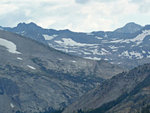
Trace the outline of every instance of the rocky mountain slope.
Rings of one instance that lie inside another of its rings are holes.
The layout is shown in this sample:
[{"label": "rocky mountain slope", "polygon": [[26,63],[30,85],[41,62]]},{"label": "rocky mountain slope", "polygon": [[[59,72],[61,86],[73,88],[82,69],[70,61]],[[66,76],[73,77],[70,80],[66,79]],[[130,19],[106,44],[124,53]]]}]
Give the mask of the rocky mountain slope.
[{"label": "rocky mountain slope", "polygon": [[20,35],[28,37],[50,46],[51,47],[64,52],[74,55],[86,58],[87,59],[91,59],[98,60],[103,59],[108,61],[114,64],[120,65],[128,68],[132,68],[140,64],[144,64],[145,63],[150,62],[150,27],[149,25],[145,26],[144,27],[139,25],[132,22],[125,25],[125,26],[114,31],[109,32],[99,31],[88,33],[73,32],[69,30],[60,30],[48,29],[44,29],[38,26],[34,23],[24,24],[26,23],[21,23],[17,25],[17,26],[13,28],[5,27],[0,27],[3,29],[7,31],[14,32],[20,34]]},{"label": "rocky mountain slope", "polygon": [[65,109],[63,113],[72,113],[76,111],[86,113],[131,113],[141,113],[142,109],[143,108],[149,105],[150,105],[150,64],[146,64],[141,66],[140,66],[128,72],[124,72],[117,75],[111,79],[104,82],[101,86],[96,88],[97,89],[92,90],[83,96],[77,101],[73,104],[67,108]]},{"label": "rocky mountain slope", "polygon": [[23,37],[19,35],[2,30],[0,30],[0,113],[17,113],[21,112],[30,113],[35,113],[41,112],[47,109],[59,109],[63,108],[71,103],[86,92],[100,84],[105,79],[109,78],[123,70],[119,67],[111,64],[105,61],[94,61],[81,58],[66,54],[30,39]]},{"label": "rocky mountain slope", "polygon": [[133,22],[127,24],[121,28],[116,29],[114,32],[123,33],[134,33],[141,30],[143,27],[142,26],[137,24]]}]

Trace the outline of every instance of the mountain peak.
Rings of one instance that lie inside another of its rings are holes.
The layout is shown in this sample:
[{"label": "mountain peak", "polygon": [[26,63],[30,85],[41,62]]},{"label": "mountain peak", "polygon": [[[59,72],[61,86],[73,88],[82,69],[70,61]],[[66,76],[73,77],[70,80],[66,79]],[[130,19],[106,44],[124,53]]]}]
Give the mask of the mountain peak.
[{"label": "mountain peak", "polygon": [[28,23],[22,22],[24,23],[20,23],[16,26],[19,27],[25,26],[34,27],[40,27],[33,22]]},{"label": "mountain peak", "polygon": [[26,30],[24,29],[31,30],[36,30],[34,29],[38,30],[41,30],[41,27],[36,24],[32,22],[28,23],[26,23],[22,22],[24,23],[20,23],[13,29]]},{"label": "mountain peak", "polygon": [[125,25],[126,26],[138,26],[136,25],[140,26],[134,22],[130,22]]},{"label": "mountain peak", "polygon": [[128,23],[124,26],[115,30],[114,32],[123,33],[133,33],[138,31],[142,29],[143,27],[140,25],[133,22],[129,22],[131,23]]}]

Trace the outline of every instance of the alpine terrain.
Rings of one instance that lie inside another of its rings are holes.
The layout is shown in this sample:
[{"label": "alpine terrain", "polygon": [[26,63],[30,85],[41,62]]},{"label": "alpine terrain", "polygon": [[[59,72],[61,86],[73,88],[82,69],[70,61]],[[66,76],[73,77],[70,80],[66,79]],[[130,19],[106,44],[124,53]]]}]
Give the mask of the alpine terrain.
[{"label": "alpine terrain", "polygon": [[150,64],[146,64],[141,66],[140,66],[128,72],[124,72],[117,75],[108,80],[107,80],[100,86],[90,91],[83,96],[79,98],[79,100],[65,109],[63,113],[149,113],[150,111]]},{"label": "alpine terrain", "polygon": [[[68,105],[69,105],[86,92],[94,88],[102,83],[106,79],[110,78],[115,75],[123,71],[123,69],[115,65],[109,63],[103,60],[99,61],[95,61],[81,58],[76,56],[69,55],[65,53],[61,52],[43,44],[28,38],[26,38],[17,34],[11,33],[0,29],[0,113],[41,113],[45,111],[53,112],[56,110],[61,110]],[[30,33],[34,33],[32,34],[35,35],[36,30],[42,28],[33,29],[32,24],[29,24],[30,28],[32,29]],[[17,27],[22,26],[21,24]]]},{"label": "alpine terrain", "polygon": [[61,51],[68,53],[72,55],[79,56],[88,59],[100,60],[101,59],[106,60],[114,64],[120,65],[125,67],[126,68],[130,69],[134,67],[145,63],[150,62],[150,27],[149,25],[143,26],[141,26],[135,23],[131,22],[122,27],[117,29],[114,31],[94,31],[90,33],[74,32],[67,30],[69,29],[64,30],[44,29],[34,23],[28,23],[30,24],[22,23],[18,24],[17,26],[13,28],[5,27],[1,27],[1,29],[19,34],[26,37],[36,40],[39,42]]}]

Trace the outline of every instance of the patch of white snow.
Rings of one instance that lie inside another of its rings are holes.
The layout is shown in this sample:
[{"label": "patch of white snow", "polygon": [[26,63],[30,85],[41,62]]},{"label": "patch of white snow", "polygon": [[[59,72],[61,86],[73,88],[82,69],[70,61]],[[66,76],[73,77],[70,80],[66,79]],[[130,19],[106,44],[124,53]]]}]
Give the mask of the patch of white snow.
[{"label": "patch of white snow", "polygon": [[91,44],[79,43],[75,41],[70,38],[62,38],[62,42],[61,40],[55,40],[55,42],[64,46],[94,46],[98,44]]},{"label": "patch of white snow", "polygon": [[17,49],[16,45],[12,42],[2,38],[0,38],[0,46],[2,46],[6,47],[9,52],[12,53],[17,54],[21,54],[21,53],[17,51]]},{"label": "patch of white snow", "polygon": [[16,107],[11,103],[10,102],[10,107],[12,108]]},{"label": "patch of white snow", "polygon": [[29,68],[35,70],[36,68],[30,65],[27,65]]},{"label": "patch of white snow", "polygon": [[17,57],[18,60],[24,60],[20,57]]},{"label": "patch of white snow", "polygon": [[47,40],[51,40],[58,36],[59,35],[54,35],[50,36],[45,34],[43,34],[44,39]]}]

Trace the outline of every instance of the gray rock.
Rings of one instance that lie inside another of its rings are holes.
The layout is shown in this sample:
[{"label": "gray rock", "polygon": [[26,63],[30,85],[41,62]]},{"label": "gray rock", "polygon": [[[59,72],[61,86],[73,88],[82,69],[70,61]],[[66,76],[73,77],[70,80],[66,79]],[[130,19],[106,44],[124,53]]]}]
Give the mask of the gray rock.
[{"label": "gray rock", "polygon": [[88,113],[129,113],[131,112],[136,113],[140,111],[142,107],[143,107],[150,104],[150,93],[149,89],[150,85],[149,79],[150,81],[150,64],[146,64],[138,67],[128,72],[124,72],[119,74],[115,76],[111,79],[106,81],[98,87],[90,91],[81,97],[80,97],[78,101],[75,102],[71,105],[66,108],[63,113],[73,113],[78,111],[79,110],[85,111]]},{"label": "gray rock", "polygon": [[115,65],[113,65],[105,61],[93,61],[70,55],[64,53],[32,40],[13,33],[5,32],[7,31],[0,30],[0,90],[0,112],[5,113],[14,113],[18,111],[29,113],[33,113],[43,111],[49,108],[57,109],[61,109],[74,102],[77,98],[96,86],[101,84],[102,81],[113,76],[118,73],[120,73],[123,69]]}]

